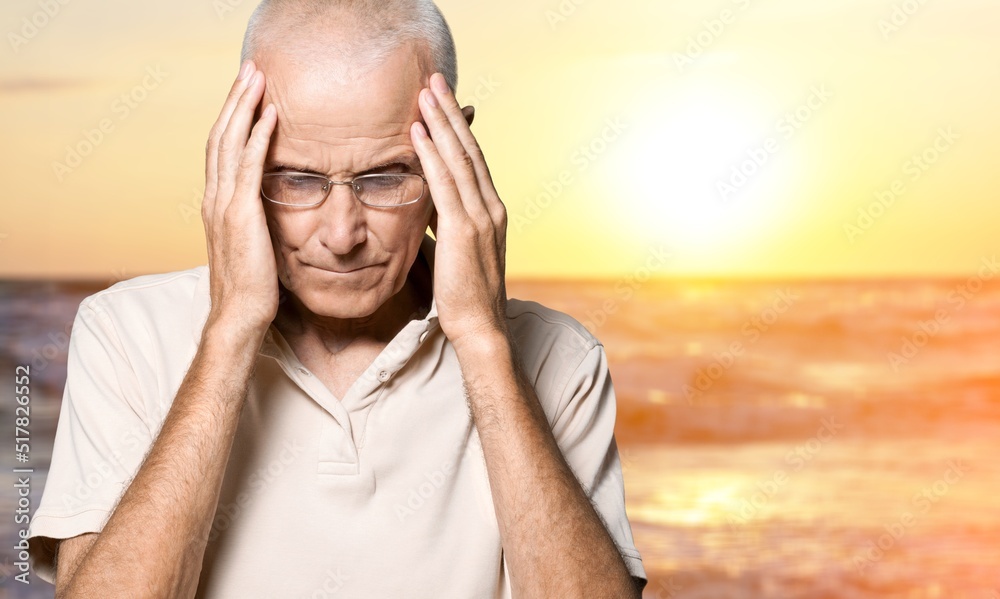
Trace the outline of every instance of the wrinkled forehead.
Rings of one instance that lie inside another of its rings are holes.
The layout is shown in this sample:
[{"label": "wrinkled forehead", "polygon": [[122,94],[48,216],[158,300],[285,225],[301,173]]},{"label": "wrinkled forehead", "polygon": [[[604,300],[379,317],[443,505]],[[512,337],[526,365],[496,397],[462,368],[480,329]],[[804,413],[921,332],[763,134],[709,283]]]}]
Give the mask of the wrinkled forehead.
[{"label": "wrinkled forehead", "polygon": [[378,137],[406,128],[420,116],[417,98],[418,91],[428,84],[430,71],[422,45],[411,42],[405,42],[379,56],[374,64],[371,54],[333,45],[322,46],[294,45],[273,47],[257,56],[258,66],[266,76],[266,88],[258,112],[269,103],[274,103],[278,111],[278,133],[294,136],[305,129],[323,128],[332,131],[338,130]]}]

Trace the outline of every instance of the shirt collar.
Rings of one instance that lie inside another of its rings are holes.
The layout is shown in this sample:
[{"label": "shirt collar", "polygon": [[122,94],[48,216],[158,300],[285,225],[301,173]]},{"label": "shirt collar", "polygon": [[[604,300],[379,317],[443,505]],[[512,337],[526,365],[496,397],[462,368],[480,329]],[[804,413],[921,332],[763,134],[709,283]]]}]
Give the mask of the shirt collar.
[{"label": "shirt collar", "polygon": [[[196,338],[200,338],[208,317],[211,306],[210,291],[210,279],[207,265],[202,265],[196,268],[199,276],[194,293],[193,324],[193,333]],[[429,234],[425,233],[420,245],[417,259],[423,258],[428,265],[433,284],[434,263],[436,242]],[[430,324],[436,323],[438,319],[436,300],[432,292],[431,303],[428,313],[423,319]]]}]

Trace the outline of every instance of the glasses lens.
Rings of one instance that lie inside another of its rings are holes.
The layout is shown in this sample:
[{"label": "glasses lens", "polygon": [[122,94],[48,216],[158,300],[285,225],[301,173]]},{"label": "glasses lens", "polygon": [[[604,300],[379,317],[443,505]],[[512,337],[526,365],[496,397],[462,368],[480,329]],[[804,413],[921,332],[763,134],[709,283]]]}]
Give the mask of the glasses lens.
[{"label": "glasses lens", "polygon": [[323,200],[327,192],[326,188],[327,180],[322,177],[308,174],[288,173],[273,173],[262,176],[262,193],[268,199],[278,203],[294,205],[310,205],[319,203]]},{"label": "glasses lens", "polygon": [[359,199],[364,203],[375,206],[396,206],[414,202],[421,198],[423,193],[423,179],[417,174],[379,174],[377,175],[365,175],[355,179],[355,191]]}]

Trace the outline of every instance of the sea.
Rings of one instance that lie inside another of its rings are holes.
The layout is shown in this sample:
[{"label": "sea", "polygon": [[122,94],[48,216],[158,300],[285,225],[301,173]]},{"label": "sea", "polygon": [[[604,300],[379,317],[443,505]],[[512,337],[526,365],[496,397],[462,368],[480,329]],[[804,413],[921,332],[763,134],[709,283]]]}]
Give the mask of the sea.
[{"label": "sea", "polygon": [[[507,280],[508,296],[533,301],[574,316],[604,343],[619,410],[616,431],[632,533],[649,580],[643,599],[890,599],[1000,599],[1000,282],[977,279],[808,280]],[[10,445],[0,456],[5,481],[2,485],[0,595],[22,598],[53,598],[53,589],[31,572],[28,585],[17,582],[15,492],[12,469],[32,467],[30,505],[36,506],[43,487],[65,375],[66,351],[73,318],[82,298],[107,286],[108,282],[0,281],[0,372],[9,378],[0,408],[0,425],[13,442],[15,368],[31,363],[30,459],[21,464]]]}]

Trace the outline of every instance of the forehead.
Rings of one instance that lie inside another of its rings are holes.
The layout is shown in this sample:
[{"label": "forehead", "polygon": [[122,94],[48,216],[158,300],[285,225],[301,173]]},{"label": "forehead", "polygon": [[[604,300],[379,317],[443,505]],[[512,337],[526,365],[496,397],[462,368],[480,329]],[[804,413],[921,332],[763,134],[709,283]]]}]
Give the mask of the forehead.
[{"label": "forehead", "polygon": [[428,84],[429,76],[425,54],[414,43],[403,43],[373,67],[355,59],[351,55],[324,48],[283,47],[270,50],[256,60],[267,80],[263,100],[258,111],[271,102],[277,108],[278,122],[268,155],[269,162],[297,162],[323,169],[365,167],[361,162],[382,152],[409,148],[409,125],[421,117],[416,98],[419,90]]}]

